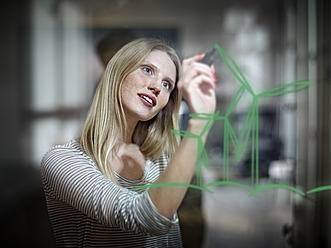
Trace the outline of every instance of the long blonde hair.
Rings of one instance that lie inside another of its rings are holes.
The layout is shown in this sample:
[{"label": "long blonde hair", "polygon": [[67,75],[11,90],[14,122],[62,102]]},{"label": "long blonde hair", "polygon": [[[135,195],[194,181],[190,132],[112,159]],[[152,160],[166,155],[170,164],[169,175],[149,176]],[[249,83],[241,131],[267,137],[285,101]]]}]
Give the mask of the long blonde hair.
[{"label": "long blonde hair", "polygon": [[[157,39],[142,39],[132,41],[120,49],[109,62],[106,68],[102,78],[97,88],[79,139],[81,145],[89,157],[92,158],[100,171],[106,176],[117,182],[112,170],[108,163],[107,158],[119,137],[126,135],[127,125],[125,116],[122,104],[121,89],[123,81],[128,75],[139,67],[151,51],[158,50],[166,52],[174,63],[177,71],[176,84],[181,72],[181,63],[175,51],[163,42]],[[171,94],[167,105],[151,120],[144,122],[138,122],[132,138],[135,143],[139,145],[142,152],[147,158],[158,158],[164,153],[171,157],[174,153],[179,143],[179,138],[171,132],[171,129],[178,129],[178,113],[181,100],[181,95],[176,86]]]}]

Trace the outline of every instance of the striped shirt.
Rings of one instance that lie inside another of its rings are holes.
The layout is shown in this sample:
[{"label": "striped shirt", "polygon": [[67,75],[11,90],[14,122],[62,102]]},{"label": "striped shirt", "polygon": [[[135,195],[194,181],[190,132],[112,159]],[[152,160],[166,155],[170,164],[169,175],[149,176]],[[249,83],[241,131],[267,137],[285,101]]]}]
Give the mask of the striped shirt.
[{"label": "striped shirt", "polygon": [[145,173],[142,179],[137,181],[130,181],[116,174],[118,185],[103,175],[97,168],[92,160],[85,154],[80,145],[75,139],[65,144],[56,146],[49,150],[42,159],[41,170],[48,209],[56,241],[57,247],[154,247],[182,247],[179,225],[177,214],[170,220],[160,214],[152,202],[146,189],[136,191],[132,188],[146,185],[146,182],[154,182],[167,165],[167,157],[163,156],[156,160],[147,160],[146,164]]}]

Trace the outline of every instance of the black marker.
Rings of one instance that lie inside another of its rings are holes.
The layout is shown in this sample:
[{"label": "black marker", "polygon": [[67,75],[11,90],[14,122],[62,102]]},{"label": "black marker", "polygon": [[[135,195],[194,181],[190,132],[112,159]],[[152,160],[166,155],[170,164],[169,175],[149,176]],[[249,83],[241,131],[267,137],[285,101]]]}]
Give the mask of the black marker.
[{"label": "black marker", "polygon": [[216,59],[218,52],[216,48],[213,48],[213,49],[207,52],[204,57],[200,62],[206,64],[210,66],[213,64]]}]

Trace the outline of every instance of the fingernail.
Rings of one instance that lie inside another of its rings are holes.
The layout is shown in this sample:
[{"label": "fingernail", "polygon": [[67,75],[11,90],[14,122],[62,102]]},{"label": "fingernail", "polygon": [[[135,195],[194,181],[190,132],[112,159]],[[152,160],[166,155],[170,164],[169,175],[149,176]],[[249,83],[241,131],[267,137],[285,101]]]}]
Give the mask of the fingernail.
[{"label": "fingernail", "polygon": [[217,76],[215,72],[213,72],[213,75],[214,81],[217,81]]}]

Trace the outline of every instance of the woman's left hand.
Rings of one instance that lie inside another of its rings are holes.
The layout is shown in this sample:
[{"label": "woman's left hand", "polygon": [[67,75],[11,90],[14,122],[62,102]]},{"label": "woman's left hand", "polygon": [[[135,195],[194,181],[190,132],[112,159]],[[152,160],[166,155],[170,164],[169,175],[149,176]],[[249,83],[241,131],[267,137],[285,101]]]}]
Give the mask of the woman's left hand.
[{"label": "woman's left hand", "polygon": [[190,58],[183,61],[182,75],[178,82],[178,87],[187,103],[192,113],[205,113],[212,114],[215,112],[216,104],[216,96],[215,92],[216,86],[216,75],[213,66],[209,66],[205,64],[199,62],[204,58],[204,54],[200,54]]},{"label": "woman's left hand", "polygon": [[[183,71],[178,83],[178,89],[182,91],[184,97],[192,113],[197,114],[201,113],[212,114],[215,112],[216,104],[216,96],[215,92],[216,86],[216,78],[214,68],[199,62],[204,57],[204,53],[183,61]],[[157,180],[156,184],[174,183],[189,184],[196,169],[197,159],[201,152],[198,141],[205,143],[208,134],[208,130],[205,131],[207,120],[193,119],[189,121],[186,132],[200,137],[198,139],[184,136],[180,144],[175,153],[172,157],[166,169]],[[186,192],[187,188],[183,187],[156,187],[149,190],[149,194],[152,201],[161,214],[171,219],[178,208]]]}]

